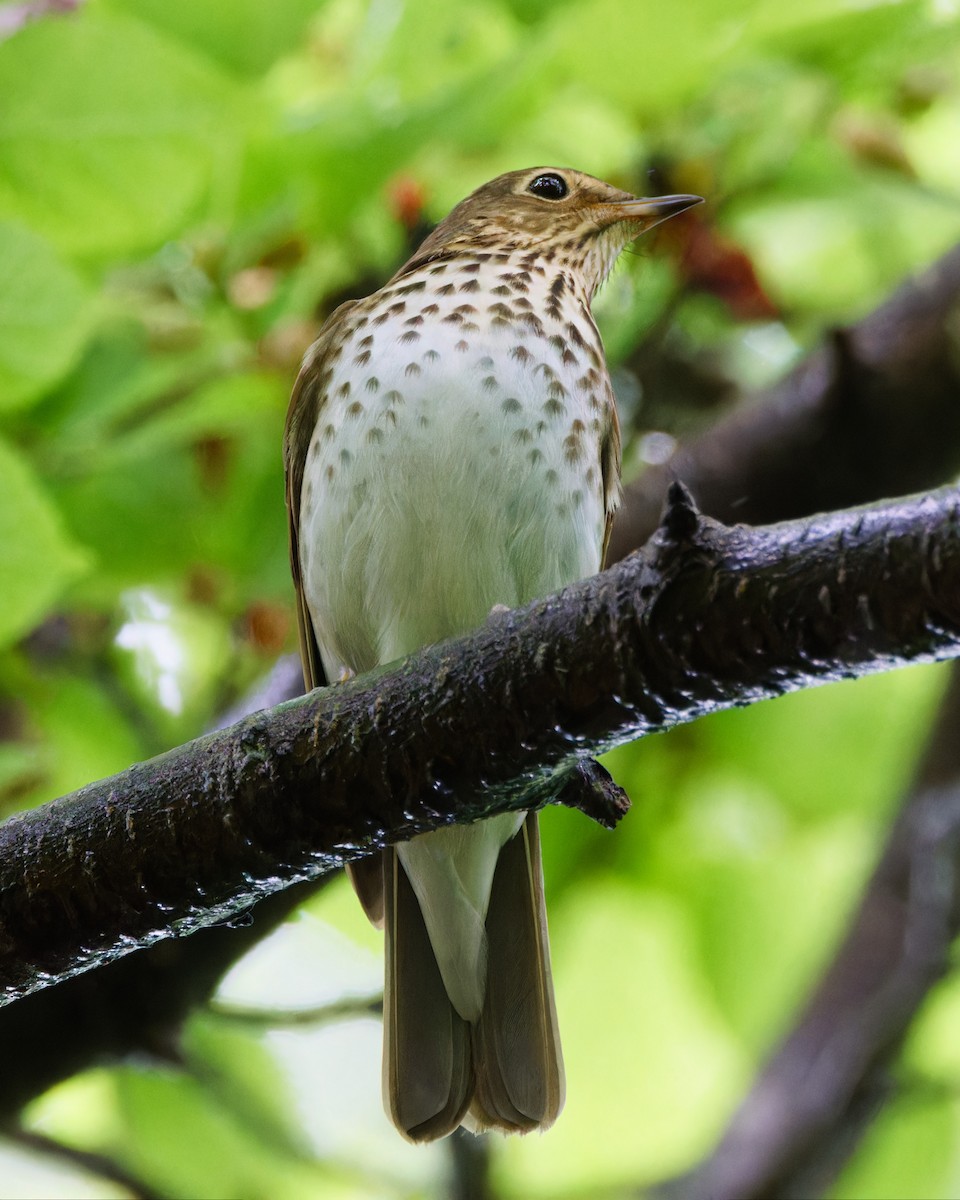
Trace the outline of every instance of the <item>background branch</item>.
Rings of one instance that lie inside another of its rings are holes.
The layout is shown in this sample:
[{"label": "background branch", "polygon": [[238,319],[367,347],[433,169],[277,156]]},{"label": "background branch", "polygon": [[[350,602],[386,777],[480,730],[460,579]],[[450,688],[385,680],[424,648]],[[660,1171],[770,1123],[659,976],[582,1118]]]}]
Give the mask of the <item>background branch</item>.
[{"label": "background branch", "polygon": [[960,249],[958,245],[921,275],[903,284],[887,301],[857,325],[837,331],[779,383],[742,403],[700,435],[681,445],[664,465],[649,467],[628,488],[611,538],[611,562],[643,544],[655,527],[670,482],[678,478],[690,489],[702,511],[720,520],[765,523],[863,503],[944,483],[960,472],[960,357],[956,352],[956,322],[960,304]]},{"label": "background branch", "polygon": [[933,734],[874,873],[842,943],[794,1027],[766,1065],[714,1151],[692,1174],[663,1189],[663,1194],[699,1200],[723,1195],[755,1200],[771,1196],[794,1200],[823,1194],[858,1143],[864,1131],[897,1086],[892,1070],[906,1031],[930,990],[948,970],[952,943],[960,930],[960,672],[955,664]]}]

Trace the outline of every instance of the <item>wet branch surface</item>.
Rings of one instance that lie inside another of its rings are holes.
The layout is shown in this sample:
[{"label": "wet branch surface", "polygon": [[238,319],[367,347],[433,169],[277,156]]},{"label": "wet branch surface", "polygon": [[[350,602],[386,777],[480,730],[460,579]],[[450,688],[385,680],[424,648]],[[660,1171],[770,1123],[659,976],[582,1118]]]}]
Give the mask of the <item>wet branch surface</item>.
[{"label": "wet branch surface", "polygon": [[281,705],[0,825],[0,978],[8,1001],[152,943],[235,917],[258,899],[297,881],[314,878],[365,852],[443,824],[555,801],[575,804],[611,824],[619,814],[618,795],[583,764],[587,756],[708,713],[836,678],[960,654],[960,491],[948,488],[924,497],[763,528],[725,527],[699,515],[682,486],[673,487],[659,532],[645,550],[604,573],[527,607],[495,617],[477,633],[421,651],[388,670]]}]

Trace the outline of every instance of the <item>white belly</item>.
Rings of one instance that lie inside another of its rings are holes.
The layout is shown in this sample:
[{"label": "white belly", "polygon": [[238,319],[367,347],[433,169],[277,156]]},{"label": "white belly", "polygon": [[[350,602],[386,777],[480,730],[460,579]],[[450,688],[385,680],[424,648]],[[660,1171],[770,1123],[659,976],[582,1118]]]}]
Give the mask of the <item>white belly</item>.
[{"label": "white belly", "polygon": [[[596,406],[574,389],[559,397],[552,376],[560,373],[560,351],[542,339],[521,338],[514,328],[491,330],[482,340],[438,319],[422,324],[414,344],[375,331],[368,363],[357,372],[354,350],[369,330],[357,331],[339,359],[308,455],[300,529],[305,592],[325,664],[333,679],[342,665],[360,672],[481,624],[494,604],[514,606],[599,570],[604,518],[599,464],[601,428]],[[521,343],[528,352],[518,358],[510,353]],[[349,371],[352,386],[341,394]]]}]

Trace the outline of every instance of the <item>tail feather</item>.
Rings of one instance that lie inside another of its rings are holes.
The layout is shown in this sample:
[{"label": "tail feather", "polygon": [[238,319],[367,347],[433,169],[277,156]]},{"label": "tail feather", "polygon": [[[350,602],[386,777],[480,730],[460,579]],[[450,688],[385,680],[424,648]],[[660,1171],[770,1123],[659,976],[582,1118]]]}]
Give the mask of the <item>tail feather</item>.
[{"label": "tail feather", "polygon": [[432,1140],[450,1133],[461,1123],[474,1131],[523,1132],[552,1125],[564,1103],[564,1076],[551,978],[537,816],[531,812],[516,835],[502,847],[495,872],[486,920],[488,974],[480,1020],[469,1023],[457,1014],[447,995],[413,888],[394,850],[384,854],[384,895],[386,946],[386,981],[384,1007],[384,1098],[388,1114],[403,1134],[414,1141]]},{"label": "tail feather", "polygon": [[518,1131],[547,1128],[554,1122],[564,1103],[565,1083],[551,976],[537,816],[529,813],[519,834],[503,847],[496,871],[487,918],[488,954],[491,965],[481,1019],[473,1030],[476,1088],[469,1112],[471,1127]]},{"label": "tail feather", "polygon": [[445,1136],[457,1128],[466,1112],[474,1086],[468,1025],[456,1012],[448,999],[413,889],[392,848],[384,851],[384,900],[386,947],[383,1078],[384,1105],[390,1118],[404,1136],[413,1141],[425,1141]]}]

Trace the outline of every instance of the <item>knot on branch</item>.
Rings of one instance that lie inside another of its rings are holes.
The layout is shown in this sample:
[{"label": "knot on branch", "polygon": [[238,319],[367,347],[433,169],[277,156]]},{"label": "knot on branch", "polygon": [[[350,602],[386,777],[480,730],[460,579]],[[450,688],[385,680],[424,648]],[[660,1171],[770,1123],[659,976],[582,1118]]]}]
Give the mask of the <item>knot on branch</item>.
[{"label": "knot on branch", "polygon": [[668,488],[658,528],[649,542],[654,552],[652,565],[665,576],[675,565],[688,566],[703,559],[712,557],[707,535],[708,527],[713,523],[702,515],[689,489],[680,480],[674,480]]},{"label": "knot on branch", "polygon": [[607,829],[613,829],[630,808],[630,800],[624,789],[619,786],[601,764],[591,757],[578,760],[572,771],[567,775],[555,798],[555,802],[577,809]]},{"label": "knot on branch", "polygon": [[668,488],[657,534],[661,541],[671,542],[676,544],[693,540],[700,523],[700,513],[692,494],[680,480],[674,480]]}]

